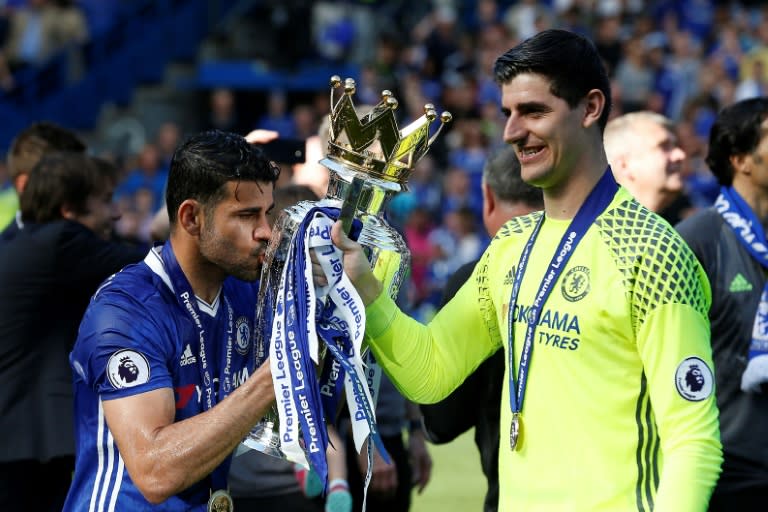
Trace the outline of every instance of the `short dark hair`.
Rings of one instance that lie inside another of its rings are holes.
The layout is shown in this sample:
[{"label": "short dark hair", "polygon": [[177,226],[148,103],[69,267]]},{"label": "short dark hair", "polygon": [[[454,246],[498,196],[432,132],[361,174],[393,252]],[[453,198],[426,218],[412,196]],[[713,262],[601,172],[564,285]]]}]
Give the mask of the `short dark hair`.
[{"label": "short dark hair", "polygon": [[276,182],[279,175],[279,167],[269,160],[261,149],[249,143],[240,135],[217,130],[210,130],[189,137],[175,150],[171,163],[166,190],[166,201],[170,224],[175,224],[178,209],[182,202],[188,199],[196,200],[206,207],[213,207],[226,196],[225,187],[226,183],[239,180],[272,183]]},{"label": "short dark hair", "polygon": [[505,147],[486,161],[483,171],[483,179],[490,189],[499,200],[509,203],[520,202],[532,207],[539,208],[543,207],[543,197],[542,190],[525,182],[521,176],[521,167],[513,147]]},{"label": "short dark hair", "polygon": [[768,98],[760,97],[741,101],[724,108],[718,115],[711,129],[706,162],[720,184],[724,186],[731,186],[735,171],[730,161],[730,156],[748,154],[756,149],[764,133],[761,127],[762,122],[768,117]]},{"label": "short dark hair", "polygon": [[550,81],[550,90],[552,94],[566,101],[571,109],[575,108],[586,96],[591,89],[599,89],[605,95],[605,106],[599,120],[600,130],[604,129],[609,117],[612,101],[609,78],[602,60],[593,43],[584,37],[575,33],[558,29],[549,29],[541,32],[517,45],[500,56],[495,62],[494,71],[495,80],[502,85],[511,82],[518,74],[531,73],[542,75]]},{"label": "short dark hair", "polygon": [[120,180],[120,170],[117,165],[117,164],[112,161],[102,157],[91,157],[92,161],[96,165],[98,173],[103,182],[104,183],[108,182],[114,185]]},{"label": "short dark hair", "polygon": [[24,173],[29,173],[40,160],[44,154],[54,151],[58,151],[82,153],[86,151],[86,146],[75,133],[54,123],[44,121],[34,123],[23,130],[12,141],[7,157],[8,174],[12,178]]},{"label": "short dark hair", "polygon": [[23,222],[38,223],[50,222],[62,219],[61,208],[66,205],[78,214],[88,213],[87,199],[105,189],[108,181],[114,181],[114,174],[106,173],[94,159],[81,153],[71,152],[53,152],[43,156],[29,173],[29,180],[20,197],[20,208]]}]

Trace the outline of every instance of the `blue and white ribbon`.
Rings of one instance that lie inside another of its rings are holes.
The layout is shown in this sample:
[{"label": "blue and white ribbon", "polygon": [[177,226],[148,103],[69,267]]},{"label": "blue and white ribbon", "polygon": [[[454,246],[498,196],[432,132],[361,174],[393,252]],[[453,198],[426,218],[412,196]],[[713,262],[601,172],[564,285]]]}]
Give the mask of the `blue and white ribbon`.
[{"label": "blue and white ribbon", "polygon": [[[366,382],[361,352],[365,326],[365,311],[363,303],[342,268],[342,252],[331,243],[330,232],[339,209],[314,207],[308,212],[293,235],[275,299],[269,354],[278,407],[281,449],[290,460],[312,467],[325,484],[327,480],[326,452],[328,441],[325,425],[326,417],[334,417],[343,383],[353,428],[353,434],[358,451],[369,436],[384,458],[388,459],[376,427],[373,401]],[[329,284],[315,292],[309,252],[313,248]],[[319,338],[326,344],[331,361],[326,361],[318,383],[315,376],[315,365],[319,363]]]},{"label": "blue and white ribbon", "polygon": [[[737,238],[752,256],[764,269],[768,269],[768,244],[762,224],[747,202],[731,187],[722,187],[720,195],[716,198],[715,207],[726,223],[730,226]],[[761,392],[764,384],[768,382],[768,282],[766,282],[759,301],[755,316],[749,350],[747,367],[742,375],[741,387],[744,392]]]}]

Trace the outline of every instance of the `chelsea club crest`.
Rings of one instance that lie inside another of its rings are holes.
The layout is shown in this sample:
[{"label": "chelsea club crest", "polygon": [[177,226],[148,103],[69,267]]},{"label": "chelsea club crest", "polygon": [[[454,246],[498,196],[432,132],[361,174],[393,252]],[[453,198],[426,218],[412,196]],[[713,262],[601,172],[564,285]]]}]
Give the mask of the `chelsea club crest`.
[{"label": "chelsea club crest", "polygon": [[242,355],[246,355],[249,349],[250,337],[250,327],[247,318],[244,316],[240,316],[235,323],[235,348],[238,353]]},{"label": "chelsea club crest", "polygon": [[561,288],[562,294],[565,299],[571,302],[576,302],[584,298],[590,290],[590,282],[589,278],[590,272],[588,267],[582,266],[575,266],[568,271],[562,281]]}]

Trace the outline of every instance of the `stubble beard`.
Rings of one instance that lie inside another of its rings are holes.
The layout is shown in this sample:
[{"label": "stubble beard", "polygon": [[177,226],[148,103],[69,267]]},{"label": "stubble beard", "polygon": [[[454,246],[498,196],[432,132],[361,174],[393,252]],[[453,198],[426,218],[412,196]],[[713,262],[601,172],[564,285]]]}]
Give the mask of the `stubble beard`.
[{"label": "stubble beard", "polygon": [[209,230],[205,229],[201,234],[199,245],[201,256],[212,265],[218,268],[227,275],[248,282],[254,282],[260,278],[263,264],[257,256],[265,252],[267,245],[265,242],[261,242],[254,251],[247,257],[238,257],[233,258],[234,250],[230,247],[220,238],[215,235]]}]

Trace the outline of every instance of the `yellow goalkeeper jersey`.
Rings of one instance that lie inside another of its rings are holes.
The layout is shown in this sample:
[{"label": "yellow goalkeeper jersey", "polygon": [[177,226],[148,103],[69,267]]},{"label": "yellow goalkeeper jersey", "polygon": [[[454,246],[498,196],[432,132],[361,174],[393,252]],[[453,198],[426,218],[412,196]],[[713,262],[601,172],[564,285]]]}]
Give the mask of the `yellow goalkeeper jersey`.
[{"label": "yellow goalkeeper jersey", "polygon": [[[707,314],[711,299],[708,280],[689,248],[665,221],[640,205],[621,187],[607,208],[590,227],[555,282],[536,327],[522,412],[522,434],[517,451],[510,450],[508,309],[516,265],[541,212],[511,220],[497,234],[469,280],[427,327],[402,314],[385,293],[367,308],[367,334],[379,363],[408,398],[426,404],[442,399],[501,345],[507,353],[507,368],[503,383],[499,467],[500,511],[705,511],[722,462]],[[516,375],[531,305],[554,253],[570,222],[546,218],[533,247],[514,310],[514,364]]]}]

